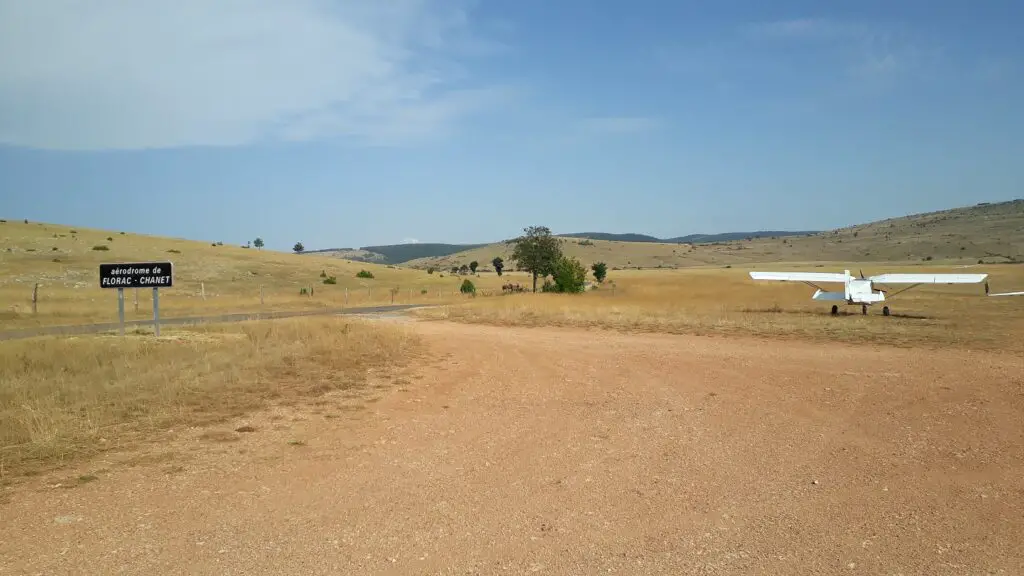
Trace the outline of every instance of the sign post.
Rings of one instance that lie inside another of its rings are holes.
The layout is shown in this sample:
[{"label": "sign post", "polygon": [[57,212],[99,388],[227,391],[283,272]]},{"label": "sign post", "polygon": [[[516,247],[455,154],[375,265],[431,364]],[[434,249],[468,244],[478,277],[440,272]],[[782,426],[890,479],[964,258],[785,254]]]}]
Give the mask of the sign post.
[{"label": "sign post", "polygon": [[120,327],[120,334],[124,336],[124,288],[132,288],[149,287],[153,288],[153,313],[155,334],[159,337],[159,288],[173,286],[173,264],[169,262],[153,262],[149,263],[122,263],[100,264],[100,288],[116,288],[118,292],[118,308]]},{"label": "sign post", "polygon": [[119,334],[124,337],[125,331],[125,322],[124,299],[124,293],[123,288],[118,288],[118,306],[119,328]]},{"label": "sign post", "polygon": [[154,326],[155,334],[158,338],[160,334],[159,313],[159,288],[155,287],[153,289],[153,310]]}]

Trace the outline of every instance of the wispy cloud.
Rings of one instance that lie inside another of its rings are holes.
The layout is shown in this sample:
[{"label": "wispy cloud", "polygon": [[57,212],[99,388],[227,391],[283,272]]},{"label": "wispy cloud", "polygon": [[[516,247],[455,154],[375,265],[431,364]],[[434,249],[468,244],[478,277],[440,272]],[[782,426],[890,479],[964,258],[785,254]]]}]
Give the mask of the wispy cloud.
[{"label": "wispy cloud", "polygon": [[298,0],[175,0],[99,0],[79,5],[56,0],[0,0],[0,54],[17,56],[0,58],[0,144],[51,149],[130,149],[200,145],[229,146],[264,141],[342,137],[365,144],[397,144],[440,135],[465,116],[504,102],[513,93],[508,87],[474,84],[464,62],[500,52],[502,45],[474,35],[466,0],[390,0],[386,2]]},{"label": "wispy cloud", "polygon": [[659,129],[663,123],[657,118],[642,116],[622,116],[620,117],[593,117],[580,120],[578,124],[579,129],[585,132],[596,134],[630,134],[650,132]]},{"label": "wispy cloud", "polygon": [[713,74],[716,78],[731,77],[743,82],[743,78],[794,78],[804,87],[813,79],[827,83],[837,80],[860,82],[884,80],[890,82],[899,75],[924,74],[935,69],[940,62],[942,53],[938,45],[919,33],[906,27],[880,23],[849,21],[812,17],[804,17],[771,21],[744,23],[707,45],[683,48],[669,53],[672,57],[668,64],[675,72]]},{"label": "wispy cloud", "polygon": [[401,242],[401,244],[418,244],[419,240],[415,238],[404,238]]}]

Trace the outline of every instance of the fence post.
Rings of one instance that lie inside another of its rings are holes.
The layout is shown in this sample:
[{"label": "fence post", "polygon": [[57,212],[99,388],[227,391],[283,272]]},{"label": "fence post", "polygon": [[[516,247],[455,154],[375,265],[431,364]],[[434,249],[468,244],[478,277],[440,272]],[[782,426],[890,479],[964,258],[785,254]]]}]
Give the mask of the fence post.
[{"label": "fence post", "polygon": [[202,283],[201,281],[201,296],[204,301],[206,299],[205,292],[205,283]]},{"label": "fence post", "polygon": [[33,288],[32,299],[32,314],[36,314],[37,312],[38,290],[39,284],[35,283]]},{"label": "fence post", "polygon": [[139,312],[138,311],[138,288],[134,288],[133,290],[134,308],[135,313]]},{"label": "fence post", "polygon": [[348,305],[349,297],[349,290],[347,286],[345,289],[345,297],[344,304],[347,308]]},{"label": "fence post", "polygon": [[264,303],[264,289],[262,284],[259,285],[260,291],[260,301],[262,307]]}]

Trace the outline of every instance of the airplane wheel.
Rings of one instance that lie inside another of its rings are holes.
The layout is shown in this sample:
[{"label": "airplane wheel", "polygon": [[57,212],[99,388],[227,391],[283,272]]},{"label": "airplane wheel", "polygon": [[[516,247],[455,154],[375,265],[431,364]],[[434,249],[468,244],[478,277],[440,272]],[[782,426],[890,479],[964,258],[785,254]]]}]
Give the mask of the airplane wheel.
[{"label": "airplane wheel", "polygon": [[837,315],[838,313],[838,307],[837,305],[833,305],[831,309],[831,314],[833,315]]},{"label": "airplane wheel", "polygon": [[882,310],[883,315],[886,316],[890,316],[890,310],[888,306],[884,306]]}]

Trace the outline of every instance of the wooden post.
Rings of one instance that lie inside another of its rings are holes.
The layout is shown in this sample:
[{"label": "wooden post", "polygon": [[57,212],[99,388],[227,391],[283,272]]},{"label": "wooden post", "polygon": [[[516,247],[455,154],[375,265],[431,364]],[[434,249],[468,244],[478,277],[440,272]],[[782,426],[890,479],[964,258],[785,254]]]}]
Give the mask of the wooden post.
[{"label": "wooden post", "polygon": [[259,285],[260,291],[260,297],[261,307],[264,303],[264,292],[263,285],[261,284]]},{"label": "wooden post", "polygon": [[37,312],[38,290],[39,284],[35,282],[32,295],[32,314],[36,314]]},{"label": "wooden post", "polygon": [[202,283],[201,281],[201,295],[202,299],[206,300],[205,291],[205,283]]},{"label": "wooden post", "polygon": [[345,298],[344,305],[346,306],[348,305],[349,297],[349,290],[346,286],[345,291]]},{"label": "wooden post", "polygon": [[136,314],[138,311],[138,288],[134,288],[133,292],[134,304],[134,310]]}]

